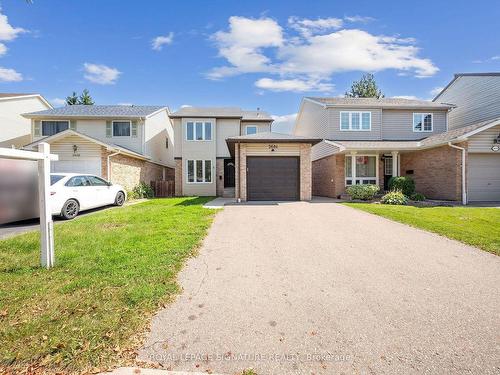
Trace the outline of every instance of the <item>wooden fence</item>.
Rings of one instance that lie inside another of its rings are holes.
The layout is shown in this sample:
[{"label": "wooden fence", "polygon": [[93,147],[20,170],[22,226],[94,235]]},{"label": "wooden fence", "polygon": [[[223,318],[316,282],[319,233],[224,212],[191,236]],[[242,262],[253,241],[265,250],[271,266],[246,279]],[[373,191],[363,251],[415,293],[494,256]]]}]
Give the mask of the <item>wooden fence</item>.
[{"label": "wooden fence", "polygon": [[175,185],[174,181],[158,180],[160,181],[152,181],[151,180],[150,185],[154,192],[154,196],[157,197],[173,197],[175,194]]}]

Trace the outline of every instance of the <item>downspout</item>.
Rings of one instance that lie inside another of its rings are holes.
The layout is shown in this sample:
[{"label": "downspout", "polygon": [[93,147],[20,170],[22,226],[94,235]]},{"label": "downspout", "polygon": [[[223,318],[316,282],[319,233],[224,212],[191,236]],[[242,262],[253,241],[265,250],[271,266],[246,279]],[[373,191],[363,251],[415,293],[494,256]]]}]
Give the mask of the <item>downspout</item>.
[{"label": "downspout", "polygon": [[462,147],[454,145],[450,142],[448,142],[448,146],[462,151],[462,201],[463,205],[466,205],[467,203],[466,181],[466,168],[465,164],[466,158],[466,149]]},{"label": "downspout", "polygon": [[120,154],[120,151],[116,152],[112,154],[109,154],[107,157],[107,180],[110,181],[111,181],[111,175],[110,158],[113,156]]},{"label": "downspout", "polygon": [[237,174],[238,172],[238,183],[237,202],[240,203],[241,201],[241,175],[240,170],[241,170],[240,166],[241,162],[240,143],[236,143],[235,146],[237,145],[238,155],[237,161],[238,160],[237,166],[238,168]]}]

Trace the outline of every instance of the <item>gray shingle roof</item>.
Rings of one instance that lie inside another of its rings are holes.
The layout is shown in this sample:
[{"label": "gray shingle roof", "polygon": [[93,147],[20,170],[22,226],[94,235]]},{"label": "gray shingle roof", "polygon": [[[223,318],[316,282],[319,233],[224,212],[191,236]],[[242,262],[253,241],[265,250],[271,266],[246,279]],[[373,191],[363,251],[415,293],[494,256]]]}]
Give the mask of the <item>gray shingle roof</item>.
[{"label": "gray shingle roof", "polygon": [[358,108],[365,107],[388,108],[397,109],[429,108],[432,108],[446,110],[453,107],[451,104],[445,104],[422,100],[415,100],[399,98],[383,98],[379,99],[373,98],[349,98],[327,97],[308,97],[308,99],[330,106],[349,107],[354,107]]},{"label": "gray shingle roof", "polygon": [[265,111],[249,111],[236,107],[183,107],[170,115],[171,118],[192,117],[222,118],[239,118],[243,120],[250,120],[273,121],[272,117]]},{"label": "gray shingle roof", "polygon": [[23,114],[26,118],[47,117],[110,117],[117,118],[121,117],[126,118],[141,117],[145,117],[159,110],[168,108],[164,106],[151,106],[119,105],[71,105],[47,110]]}]

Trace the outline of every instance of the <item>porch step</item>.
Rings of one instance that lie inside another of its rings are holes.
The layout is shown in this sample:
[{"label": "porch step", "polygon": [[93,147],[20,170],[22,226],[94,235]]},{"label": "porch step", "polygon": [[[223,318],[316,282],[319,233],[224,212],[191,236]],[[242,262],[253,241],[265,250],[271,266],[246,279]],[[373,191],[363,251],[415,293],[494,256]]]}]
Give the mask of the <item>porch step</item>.
[{"label": "porch step", "polygon": [[235,196],[235,189],[234,187],[232,188],[224,188],[223,195],[222,197],[225,198],[234,198]]}]

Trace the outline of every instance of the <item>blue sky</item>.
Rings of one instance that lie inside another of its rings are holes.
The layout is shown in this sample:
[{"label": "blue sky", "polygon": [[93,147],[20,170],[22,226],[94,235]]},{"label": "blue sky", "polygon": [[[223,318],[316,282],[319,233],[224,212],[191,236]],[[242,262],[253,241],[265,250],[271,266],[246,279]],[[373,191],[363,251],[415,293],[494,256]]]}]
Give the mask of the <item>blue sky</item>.
[{"label": "blue sky", "polygon": [[340,96],[365,72],[373,72],[385,95],[430,99],[436,90],[449,82],[454,72],[500,71],[500,49],[499,34],[500,4],[496,1],[422,1],[414,2],[390,1],[250,1],[130,1],[122,0],[50,1],[34,0],[33,5],[21,0],[1,2],[0,33],[0,92],[39,92],[55,105],[72,92],[88,88],[97,104],[131,103],[136,104],[165,104],[174,110],[183,105],[208,106],[237,106],[249,109],[262,108],[279,117],[276,130],[281,130],[293,117],[303,96]]}]

